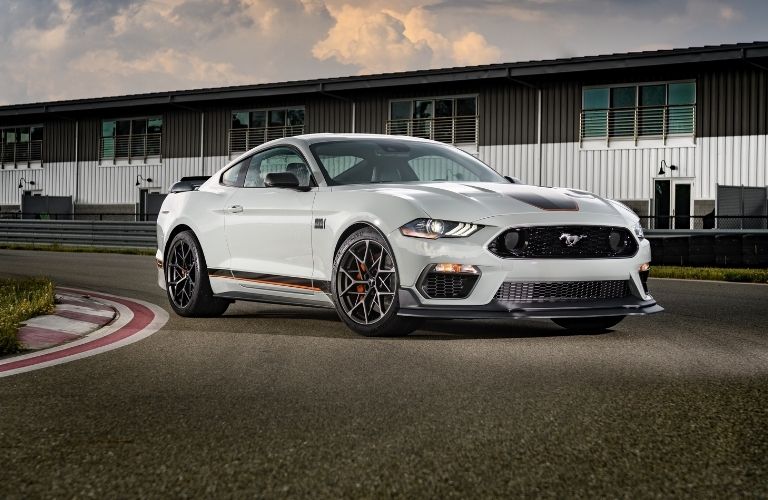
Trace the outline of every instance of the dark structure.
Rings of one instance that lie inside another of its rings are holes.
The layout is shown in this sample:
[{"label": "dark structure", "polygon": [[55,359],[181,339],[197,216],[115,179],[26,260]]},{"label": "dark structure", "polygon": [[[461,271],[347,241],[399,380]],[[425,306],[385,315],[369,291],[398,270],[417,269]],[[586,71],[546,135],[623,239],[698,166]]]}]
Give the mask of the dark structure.
[{"label": "dark structure", "polygon": [[[585,189],[623,201],[660,228],[702,228],[705,215],[766,216],[765,189],[768,179],[768,41],[739,44],[315,80],[5,106],[0,108],[0,205],[6,211],[18,211],[22,195],[72,196],[75,212],[143,213],[149,211],[173,182],[183,176],[211,174],[240,153],[263,142],[283,136],[317,132],[353,132],[415,135],[454,144],[472,153],[502,173],[532,183]],[[718,224],[744,225],[745,218],[718,218]],[[752,187],[748,195],[722,186]]]}]

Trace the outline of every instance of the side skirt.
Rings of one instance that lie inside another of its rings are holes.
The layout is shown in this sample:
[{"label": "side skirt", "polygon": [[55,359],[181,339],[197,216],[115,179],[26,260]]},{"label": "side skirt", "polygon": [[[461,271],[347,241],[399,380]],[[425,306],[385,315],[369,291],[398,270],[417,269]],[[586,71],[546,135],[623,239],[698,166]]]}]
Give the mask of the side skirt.
[{"label": "side skirt", "polygon": [[288,305],[295,305],[324,308],[334,308],[333,302],[330,296],[330,285],[326,281],[288,276],[246,272],[223,269],[209,269],[208,273],[215,291],[214,296],[231,300],[240,300]]},{"label": "side skirt", "polygon": [[307,298],[301,296],[291,297],[279,296],[261,293],[251,292],[245,292],[232,291],[214,295],[217,297],[233,300],[241,300],[255,302],[285,305],[292,305],[328,309],[334,309],[334,305],[331,303],[320,302],[316,300]]}]

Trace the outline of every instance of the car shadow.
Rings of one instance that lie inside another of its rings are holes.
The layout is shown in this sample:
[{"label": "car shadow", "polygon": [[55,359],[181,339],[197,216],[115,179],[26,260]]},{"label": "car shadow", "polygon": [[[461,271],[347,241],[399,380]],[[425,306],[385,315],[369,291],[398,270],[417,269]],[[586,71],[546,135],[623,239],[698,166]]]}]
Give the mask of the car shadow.
[{"label": "car shadow", "polygon": [[[512,339],[597,336],[609,334],[614,330],[587,332],[577,332],[564,329],[548,321],[524,320],[425,320],[419,328],[407,336],[389,338],[404,340],[453,340]],[[235,320],[239,319],[247,321],[277,319],[292,320],[296,323],[283,333],[272,331],[273,334],[335,338],[344,338],[364,340],[381,338],[372,338],[355,334],[343,324],[334,310],[318,309],[285,306],[278,309],[266,309],[247,313],[239,312],[226,314],[224,318]],[[319,321],[324,324],[315,327],[307,328],[305,321]]]}]

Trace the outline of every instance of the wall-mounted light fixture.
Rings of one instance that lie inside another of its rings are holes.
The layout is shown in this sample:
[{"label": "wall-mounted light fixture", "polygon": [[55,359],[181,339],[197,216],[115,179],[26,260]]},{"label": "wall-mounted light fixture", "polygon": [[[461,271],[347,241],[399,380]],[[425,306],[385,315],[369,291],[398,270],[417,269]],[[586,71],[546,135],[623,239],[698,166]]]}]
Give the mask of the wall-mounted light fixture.
[{"label": "wall-mounted light fixture", "polygon": [[136,187],[140,186],[140,185],[142,181],[145,182],[150,183],[153,181],[152,178],[145,178],[140,174],[138,175],[137,176],[135,185]]},{"label": "wall-mounted light fixture", "polygon": [[658,175],[664,175],[666,174],[665,167],[668,167],[670,171],[674,171],[678,169],[679,168],[675,165],[668,165],[665,160],[661,160],[660,168],[658,172]]},{"label": "wall-mounted light fixture", "polygon": [[25,180],[27,179],[21,178],[18,185],[18,189],[24,189],[25,185],[29,186],[33,186],[35,185],[35,181],[34,180],[30,181]]}]

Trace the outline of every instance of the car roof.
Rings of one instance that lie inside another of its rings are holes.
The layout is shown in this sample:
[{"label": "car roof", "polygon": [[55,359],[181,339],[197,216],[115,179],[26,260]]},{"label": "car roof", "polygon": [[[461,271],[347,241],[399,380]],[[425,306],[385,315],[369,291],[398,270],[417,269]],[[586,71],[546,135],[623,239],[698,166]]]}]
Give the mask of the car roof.
[{"label": "car roof", "polygon": [[432,140],[406,136],[397,135],[375,134],[341,133],[317,133],[313,134],[304,134],[290,137],[284,139],[292,139],[301,141],[308,145],[325,142],[344,140],[398,140],[403,141],[436,144],[444,145],[443,144]]}]

